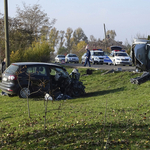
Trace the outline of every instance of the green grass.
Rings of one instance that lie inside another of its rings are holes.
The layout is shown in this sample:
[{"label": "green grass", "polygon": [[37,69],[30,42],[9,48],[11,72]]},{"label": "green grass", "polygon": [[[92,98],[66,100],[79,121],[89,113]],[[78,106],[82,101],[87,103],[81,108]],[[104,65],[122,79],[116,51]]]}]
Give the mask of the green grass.
[{"label": "green grass", "polygon": [[[86,69],[79,68],[81,75],[81,80],[85,86],[86,93],[83,97],[67,100],[48,102],[47,111],[46,130],[44,127],[45,110],[44,103],[44,99],[41,98],[29,99],[30,109],[30,114],[31,118],[28,118],[27,100],[16,97],[9,98],[8,96],[0,97],[0,149],[38,149],[36,150],[45,149],[53,149],[57,150],[76,149],[100,150],[105,148],[110,149],[143,149],[150,149],[150,96],[149,92],[150,86],[150,80],[140,85],[135,85],[130,83],[130,79],[139,76],[139,74],[134,74],[131,72],[118,72],[102,75],[105,70],[94,70],[92,75],[86,75]],[[72,69],[68,68],[67,69],[70,73]]]}]

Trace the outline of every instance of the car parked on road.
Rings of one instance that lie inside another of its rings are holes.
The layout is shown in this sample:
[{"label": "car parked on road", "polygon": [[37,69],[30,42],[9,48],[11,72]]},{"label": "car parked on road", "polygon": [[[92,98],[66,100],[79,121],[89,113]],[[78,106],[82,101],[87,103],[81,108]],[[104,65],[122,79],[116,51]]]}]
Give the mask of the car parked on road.
[{"label": "car parked on road", "polygon": [[65,55],[57,55],[55,58],[55,63],[64,63],[65,61]]},{"label": "car parked on road", "polygon": [[104,62],[104,51],[103,53],[102,49],[92,49],[94,50],[90,50],[91,54],[91,56],[90,60],[92,64],[97,64],[95,63],[99,64],[103,64]]},{"label": "car parked on road", "polygon": [[114,65],[125,65],[123,66],[127,65],[132,66],[132,61],[129,55],[123,50],[122,49],[122,48],[118,46],[117,48],[117,46],[113,46],[112,48],[112,52],[111,52],[110,56],[109,56],[112,61]]},{"label": "car parked on road", "polygon": [[65,62],[68,63],[73,63],[71,62],[78,63],[79,63],[79,59],[77,55],[75,54],[67,54],[65,58]]},{"label": "car parked on road", "polygon": [[86,53],[84,53],[81,58],[81,64],[85,63],[86,57]]},{"label": "car parked on road", "polygon": [[21,98],[26,98],[27,96],[44,95],[44,93],[51,93],[55,95],[57,93],[61,93],[66,94],[73,97],[80,96],[80,95],[85,93],[83,84],[79,80],[79,74],[77,71],[72,72],[72,76],[68,74],[68,73],[65,68],[55,64],[50,63],[34,62],[22,62],[18,63],[13,63],[6,69],[2,75],[2,82],[0,82],[0,89],[8,94],[8,96],[18,95]]}]

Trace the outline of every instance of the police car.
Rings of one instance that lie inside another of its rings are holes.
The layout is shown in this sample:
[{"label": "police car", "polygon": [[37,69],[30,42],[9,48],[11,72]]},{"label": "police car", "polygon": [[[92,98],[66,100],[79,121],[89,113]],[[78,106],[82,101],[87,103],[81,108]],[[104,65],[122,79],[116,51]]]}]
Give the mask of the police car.
[{"label": "police car", "polygon": [[91,54],[90,62],[93,64],[97,64],[95,63],[99,64],[103,64],[104,62],[104,51],[103,53],[102,49],[92,49],[94,50],[90,50]]},{"label": "police car", "polygon": [[112,50],[110,55],[109,58],[113,61],[111,62],[115,65],[127,65],[132,66],[132,61],[128,54],[123,50],[122,49],[121,47],[117,46],[112,46],[111,49]]}]

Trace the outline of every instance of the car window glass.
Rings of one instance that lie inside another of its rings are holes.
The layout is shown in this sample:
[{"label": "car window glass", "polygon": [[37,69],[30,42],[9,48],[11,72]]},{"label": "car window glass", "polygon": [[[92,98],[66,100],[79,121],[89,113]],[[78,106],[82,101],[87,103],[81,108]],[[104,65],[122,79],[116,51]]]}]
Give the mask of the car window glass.
[{"label": "car window glass", "polygon": [[20,66],[14,65],[13,64],[9,66],[5,71],[5,73],[14,74],[17,70],[19,67]]},{"label": "car window glass", "polygon": [[28,66],[27,69],[27,73],[38,75],[47,76],[46,68],[42,66]]},{"label": "car window glass", "polygon": [[50,75],[55,75],[56,73],[56,71],[55,70],[51,68]]}]

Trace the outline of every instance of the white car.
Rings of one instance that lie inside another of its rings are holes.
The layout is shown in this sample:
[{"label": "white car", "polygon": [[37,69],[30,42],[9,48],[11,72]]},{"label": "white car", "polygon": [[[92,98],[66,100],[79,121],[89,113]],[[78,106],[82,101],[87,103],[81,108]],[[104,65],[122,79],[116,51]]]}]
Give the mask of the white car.
[{"label": "white car", "polygon": [[93,64],[97,63],[98,64],[103,64],[104,62],[104,51],[103,53],[102,49],[92,49],[94,50],[90,50],[91,54],[91,56],[90,60],[92,63]]},{"label": "white car", "polygon": [[68,63],[70,62],[79,63],[79,59],[77,55],[75,54],[67,54],[65,58],[65,62]]},{"label": "white car", "polygon": [[64,63],[65,61],[65,55],[57,55],[55,58],[55,63]]},{"label": "white car", "polygon": [[132,60],[129,55],[125,52],[120,50],[121,51],[117,50],[113,50],[110,55],[109,58],[113,61],[111,62],[115,65],[127,65],[132,66]]}]

